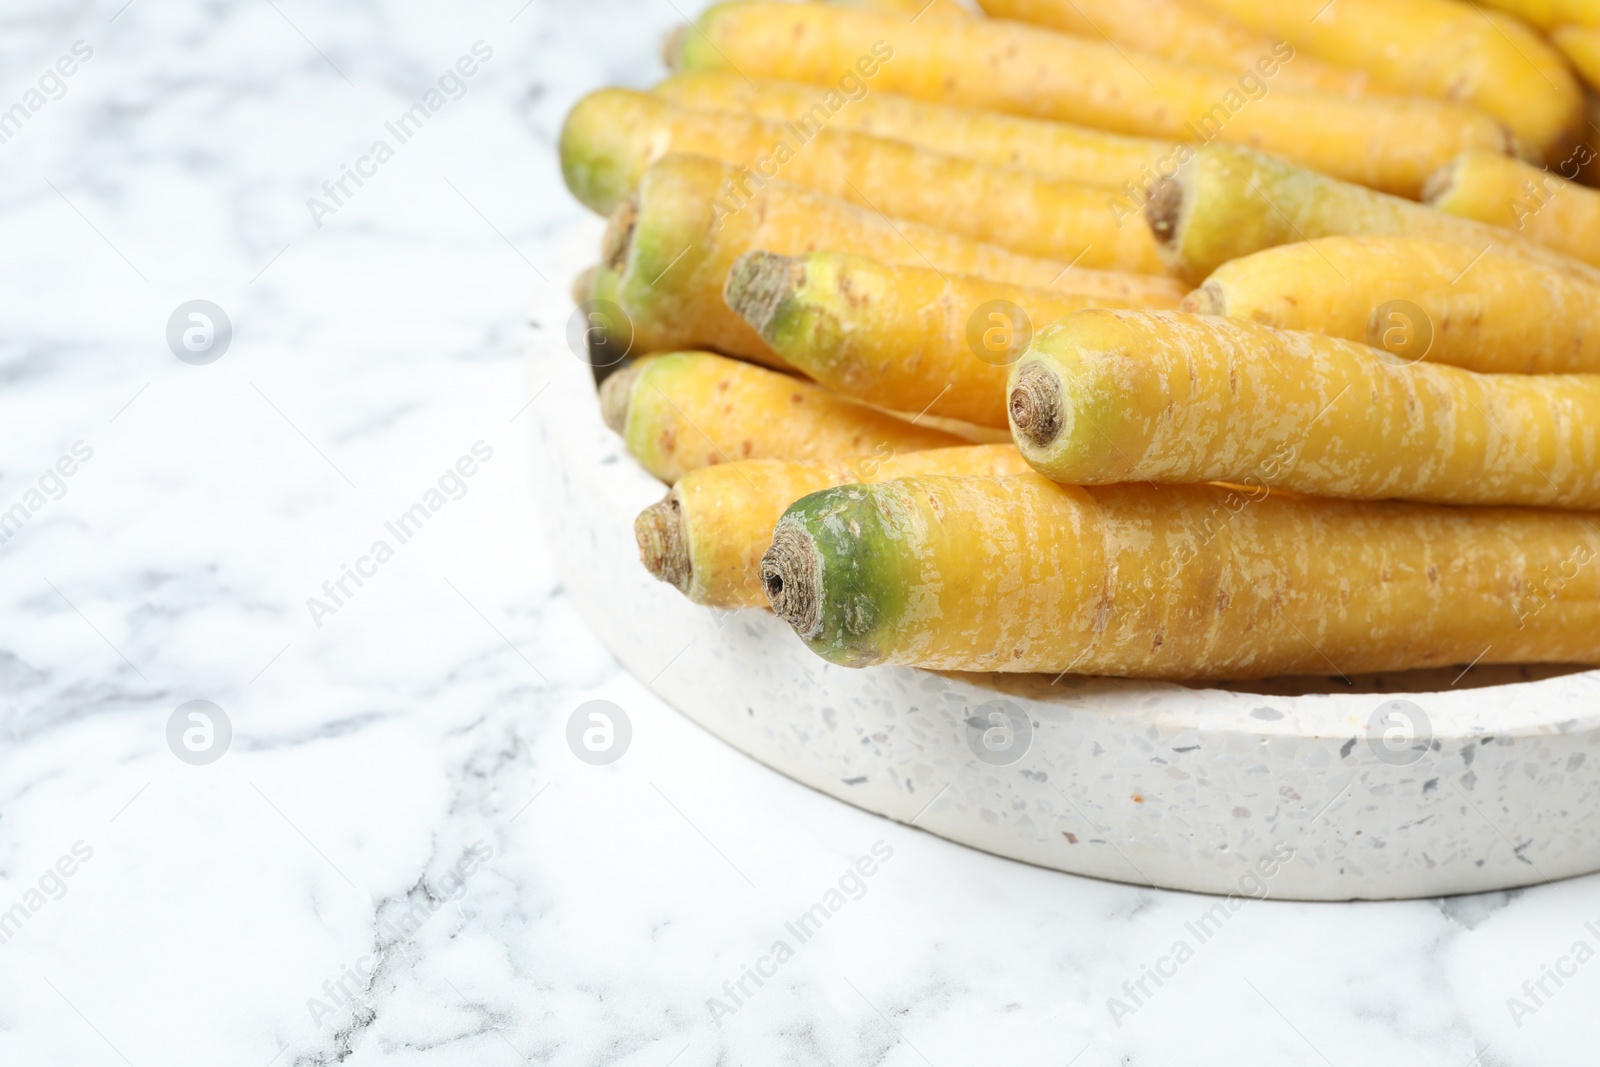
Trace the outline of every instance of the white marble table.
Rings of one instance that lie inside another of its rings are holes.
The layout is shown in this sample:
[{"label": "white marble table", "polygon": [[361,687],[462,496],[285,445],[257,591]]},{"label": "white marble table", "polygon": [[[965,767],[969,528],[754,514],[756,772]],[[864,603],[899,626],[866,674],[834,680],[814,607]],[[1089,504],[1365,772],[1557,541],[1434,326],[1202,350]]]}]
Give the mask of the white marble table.
[{"label": "white marble table", "polygon": [[[1588,878],[1511,894],[1394,904],[1316,905],[1253,902],[1194,935],[1215,899],[1078,879],[996,859],[857,811],[785,780],[724,746],[651,697],[589,636],[554,577],[530,497],[526,423],[538,400],[519,359],[524,306],[579,209],[562,191],[551,150],[563,110],[588,87],[653,79],[657,37],[679,18],[671,0],[409,4],[31,2],[6,8],[1,112],[21,103],[0,145],[0,515],[0,727],[0,1063],[23,1065],[551,1064],[1109,1064],[1554,1065],[1592,1060],[1600,979],[1600,880]],[[625,707],[635,734],[625,757],[605,767],[579,762],[565,742],[568,715],[595,697]],[[204,366],[178,360],[164,335],[173,310],[194,298],[215,302],[234,326],[228,351]],[[168,748],[168,719],[188,700],[214,701],[233,728],[221,758],[192,766]],[[849,896],[804,943],[786,927],[842,882]],[[418,130],[387,130],[460,62]],[[404,543],[387,528],[420,502]],[[331,199],[346,165],[367,174]],[[876,850],[870,878],[848,873]]]}]

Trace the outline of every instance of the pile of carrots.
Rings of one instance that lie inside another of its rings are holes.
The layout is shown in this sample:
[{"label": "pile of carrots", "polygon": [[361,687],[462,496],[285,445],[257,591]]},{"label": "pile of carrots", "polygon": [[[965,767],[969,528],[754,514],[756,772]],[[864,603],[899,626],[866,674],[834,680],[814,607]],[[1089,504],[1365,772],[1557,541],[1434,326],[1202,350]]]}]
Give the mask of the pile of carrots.
[{"label": "pile of carrots", "polygon": [[651,91],[600,89],[574,106],[561,136],[562,171],[574,196],[609,219],[598,264],[574,283],[598,372],[601,414],[638,462],[672,488],[635,523],[643,565],[699,605],[771,608],[816,653],[837,664],[1205,679],[1365,673],[1478,663],[1600,663],[1600,219],[1599,0],[980,0],[982,12],[950,0],[735,0],[713,6],[666,42],[671,75]]}]

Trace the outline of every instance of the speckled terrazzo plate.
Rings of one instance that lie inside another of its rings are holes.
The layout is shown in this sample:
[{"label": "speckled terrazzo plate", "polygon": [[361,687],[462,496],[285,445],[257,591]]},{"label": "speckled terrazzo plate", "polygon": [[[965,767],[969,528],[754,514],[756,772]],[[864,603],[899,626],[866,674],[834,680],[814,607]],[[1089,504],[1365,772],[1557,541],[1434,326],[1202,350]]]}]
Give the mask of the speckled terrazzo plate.
[{"label": "speckled terrazzo plate", "polygon": [[[537,502],[568,591],[591,626],[623,664],[658,695],[721,739],[787,776],[853,805],[990,853],[1072,873],[1177,889],[1306,900],[1420,897],[1513,887],[1600,870],[1600,671],[1491,668],[1357,679],[1353,686],[1324,679],[1287,679],[1227,688],[1070,677],[946,675],[899,668],[845,669],[812,656],[784,624],[762,611],[715,612],[693,606],[638,565],[631,520],[665,488],[635,464],[600,420],[591,371],[566,345],[569,299],[552,285],[535,302],[529,348],[538,456]],[[598,245],[598,225],[572,235],[571,277]]]}]

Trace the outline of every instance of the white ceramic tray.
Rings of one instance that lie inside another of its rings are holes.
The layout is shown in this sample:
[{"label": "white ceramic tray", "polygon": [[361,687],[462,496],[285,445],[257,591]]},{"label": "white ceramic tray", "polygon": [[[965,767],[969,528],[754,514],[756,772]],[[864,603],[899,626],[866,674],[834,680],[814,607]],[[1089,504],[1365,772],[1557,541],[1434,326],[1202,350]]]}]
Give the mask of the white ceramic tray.
[{"label": "white ceramic tray", "polygon": [[[536,300],[528,350],[532,386],[549,390],[537,405],[538,505],[568,591],[587,621],[626,668],[695,723],[768,766],[835,798],[977,849],[1072,873],[1176,889],[1307,900],[1399,898],[1488,891],[1600,870],[1600,671],[1480,669],[1358,679],[1353,687],[1324,679],[1291,679],[1228,689],[1108,679],[952,675],[889,667],[854,670],[831,665],[807,651],[786,625],[762,610],[715,612],[692,605],[638,564],[631,520],[665,492],[600,421],[591,368],[571,352],[564,331],[573,308],[564,293],[549,289]],[[569,279],[598,246],[598,226],[573,237]]]}]

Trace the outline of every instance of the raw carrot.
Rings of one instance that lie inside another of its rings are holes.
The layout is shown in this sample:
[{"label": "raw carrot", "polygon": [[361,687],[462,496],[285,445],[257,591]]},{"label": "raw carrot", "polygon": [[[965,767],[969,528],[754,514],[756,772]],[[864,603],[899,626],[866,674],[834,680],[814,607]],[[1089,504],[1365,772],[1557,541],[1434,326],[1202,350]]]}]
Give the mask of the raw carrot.
[{"label": "raw carrot", "polygon": [[563,167],[575,196],[593,208],[607,214],[630,192],[649,164],[668,152],[699,154],[749,166],[760,179],[784,178],[893,216],[935,225],[1025,254],[1066,259],[1087,265],[1161,274],[1165,271],[1146,227],[1125,224],[1109,210],[1103,187],[1043,177],[1020,169],[995,166],[893,140],[826,126],[813,131],[748,115],[683,108],[653,94],[607,88],[586,96],[569,113],[560,139]]},{"label": "raw carrot", "polygon": [[1174,142],[1123,135],[1057,121],[939,104],[869,89],[869,83],[852,75],[835,88],[761,78],[748,79],[726,70],[673,74],[652,91],[682,105],[702,109],[746,112],[809,129],[827,125],[917,144],[937,151],[983,160],[996,165],[1025,168],[1053,178],[1114,187],[1139,204],[1156,178],[1155,168],[1174,153]]},{"label": "raw carrot", "polygon": [[813,459],[877,455],[967,444],[954,435],[906,421],[849,400],[814,385],[771,370],[704,352],[682,352],[651,356],[609,376],[601,386],[601,412],[607,425],[624,438],[629,452],[650,472],[670,485],[690,470],[737,460],[762,458]]},{"label": "raw carrot", "polygon": [[[1092,39],[1100,39],[1169,60],[1241,73],[1250,71],[1259,59],[1273,54],[1275,39],[1254,31],[1233,18],[1187,0],[979,0],[988,15],[1033,23]],[[1353,95],[1369,91],[1370,76],[1364,71],[1328,63],[1307,55],[1296,55],[1273,76],[1276,83],[1285,87]]]},{"label": "raw carrot", "polygon": [[1581,126],[1583,98],[1580,87],[1556,49],[1514,16],[1448,0],[1211,0],[1206,5],[1320,59],[1370,71],[1380,82],[1436,99],[1465,101],[1504,121],[1537,158],[1565,152]]},{"label": "raw carrot", "polygon": [[1083,308],[1127,306],[1123,303],[1017,286],[915,266],[892,266],[865,257],[818,251],[794,258],[754,251],[740,258],[730,273],[724,298],[787,363],[834,390],[892,410],[927,413],[987,426],[1006,427],[1006,373],[1030,342],[1034,329]]},{"label": "raw carrot", "polygon": [[618,209],[608,228],[596,295],[617,303],[630,319],[634,353],[704,347],[777,365],[783,362],[751,327],[724,304],[723,289],[733,262],[743,253],[758,248],[791,255],[826,247],[890,262],[930,265],[940,270],[1124,301],[1136,306],[1173,307],[1185,288],[1169,277],[1092,270],[1061,261],[1030,258],[909,220],[895,220],[804,187],[777,180],[756,185],[744,172],[723,163],[698,157],[668,156],[647,171],[636,193]]},{"label": "raw carrot", "polygon": [[770,544],[774,525],[791,503],[803,496],[835,485],[876,482],[919,474],[1001,476],[1025,473],[1028,467],[1012,444],[993,444],[863,456],[849,460],[748,460],[701,468],[682,475],[665,498],[642,511],[634,525],[642,562],[652,575],[676,587],[694,603],[723,608],[768,606],[759,571],[762,556]]},{"label": "raw carrot", "polygon": [[818,655],[841,665],[902,664],[939,670],[1051,672],[1185,679],[1241,679],[1290,674],[1345,675],[1479,662],[1600,663],[1600,532],[1586,515],[1518,509],[1461,509],[1396,503],[1362,504],[1207,486],[1074,488],[1024,476],[1001,479],[926,477],[827,489],[798,500],[779,521],[761,571],[773,608]]},{"label": "raw carrot", "polygon": [[1585,26],[1571,25],[1558,28],[1551,35],[1551,40],[1567,57],[1590,88],[1600,90],[1600,26]]},{"label": "raw carrot", "polygon": [[[1444,213],[1474,219],[1517,232],[1525,237],[1594,265],[1600,266],[1600,191],[1586,188],[1546,169],[1506,157],[1480,153],[1467,153],[1430,179],[1425,194],[1428,203]],[[1565,170],[1573,176],[1596,155],[1586,145],[1565,162]]]},{"label": "raw carrot", "polygon": [[1172,178],[1158,182],[1143,210],[1169,268],[1180,277],[1198,283],[1226,261],[1278,245],[1336,235],[1381,235],[1417,237],[1463,244],[1476,252],[1484,249],[1538,263],[1592,283],[1600,280],[1600,272],[1519,234],[1344,182],[1263,154],[1231,146],[1213,144],[1197,148]]},{"label": "raw carrot", "polygon": [[1014,436],[1023,454],[1038,471],[1066,484],[1100,484],[1137,479],[1167,484],[1223,480],[1356,500],[1391,498],[1439,503],[1600,508],[1600,375],[1484,375],[1436,363],[1409,363],[1352,341],[1179,312],[1090,311],[1077,313],[1043,330],[1012,372],[1008,398]]},{"label": "raw carrot", "polygon": [[874,88],[936,101],[1071,121],[1124,133],[1178,140],[1223,140],[1257,146],[1330,173],[1406,195],[1417,195],[1428,175],[1464,149],[1504,150],[1510,141],[1502,123],[1471,107],[1409,97],[1351,97],[1270,87],[1271,79],[1292,52],[1287,46],[1261,59],[1251,72],[1234,75],[1149,57],[1133,65],[1116,47],[1002,19],[974,20],[970,25],[923,20],[911,25],[897,17],[827,5],[744,0],[712,6],[676,44],[672,65],[679,70],[735,70],[832,86],[843,76],[858,71]]},{"label": "raw carrot", "polygon": [[935,18],[941,19],[970,20],[975,16],[954,0],[825,0],[839,5],[896,14],[912,19]]},{"label": "raw carrot", "polygon": [[1310,331],[1367,343],[1407,360],[1424,359],[1487,373],[1600,372],[1600,286],[1583,283],[1564,273],[1527,261],[1462,245],[1411,238],[1335,236],[1268,249],[1224,263],[1181,305],[1183,311],[1226,316],[1279,329]]},{"label": "raw carrot", "polygon": [[1600,5],[1591,0],[1486,0],[1490,6],[1517,16],[1535,26],[1548,30],[1569,24],[1600,27]]}]

